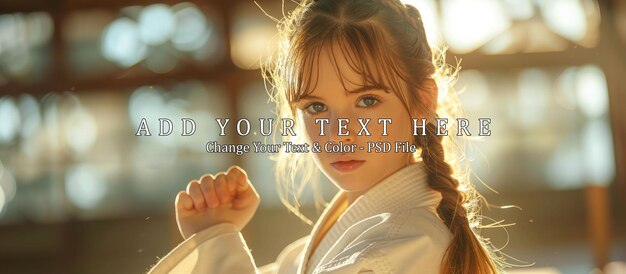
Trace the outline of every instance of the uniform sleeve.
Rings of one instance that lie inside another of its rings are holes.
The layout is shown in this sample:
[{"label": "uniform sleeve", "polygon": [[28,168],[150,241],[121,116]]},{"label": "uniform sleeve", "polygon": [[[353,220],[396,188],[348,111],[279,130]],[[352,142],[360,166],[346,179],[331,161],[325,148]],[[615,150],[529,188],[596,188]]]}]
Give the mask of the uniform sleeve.
[{"label": "uniform sleeve", "polygon": [[302,259],[304,248],[306,241],[310,238],[307,236],[299,239],[295,241],[287,246],[281,251],[277,257],[276,261],[270,264],[263,266],[258,269],[261,274],[292,274],[297,273],[299,265]]},{"label": "uniform sleeve", "polygon": [[266,274],[277,274],[281,268],[284,269],[296,262],[290,261],[295,259],[294,254],[294,244],[299,243],[299,240],[290,245],[281,252],[276,262],[257,268],[252,255],[242,235],[233,224],[227,223],[224,223],[212,226],[200,232],[193,235],[180,244],[164,257],[155,265],[151,269],[147,274],[175,274],[216,273]]}]

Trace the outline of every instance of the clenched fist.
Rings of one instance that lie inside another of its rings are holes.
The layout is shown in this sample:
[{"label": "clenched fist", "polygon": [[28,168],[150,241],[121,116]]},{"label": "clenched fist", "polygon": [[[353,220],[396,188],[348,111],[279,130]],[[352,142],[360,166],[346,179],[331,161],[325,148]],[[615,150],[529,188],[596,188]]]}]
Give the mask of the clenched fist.
[{"label": "clenched fist", "polygon": [[201,231],[213,225],[226,222],[234,224],[240,231],[246,226],[253,216],[257,209],[260,203],[260,197],[248,179],[246,172],[238,166],[231,166],[226,173],[220,172],[215,175],[209,174],[205,174],[198,180],[193,180],[189,182],[186,191],[180,191],[176,198],[176,217],[179,230],[182,236],[186,239],[192,235]]}]

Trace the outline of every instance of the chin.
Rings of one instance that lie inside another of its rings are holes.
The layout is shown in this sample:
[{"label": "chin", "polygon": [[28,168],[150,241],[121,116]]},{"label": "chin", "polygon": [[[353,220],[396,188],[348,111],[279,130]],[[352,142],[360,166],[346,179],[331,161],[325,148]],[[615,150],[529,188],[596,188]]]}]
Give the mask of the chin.
[{"label": "chin", "polygon": [[357,177],[350,174],[338,174],[334,173],[332,179],[333,183],[339,188],[345,191],[360,191],[367,188],[368,183],[363,180],[362,176]]},{"label": "chin", "polygon": [[364,183],[364,179],[368,178],[368,176],[364,176],[365,172],[370,168],[367,161],[357,169],[353,171],[347,172],[343,172],[336,169],[332,166],[330,162],[326,162],[324,165],[324,170],[323,170],[326,175],[335,185],[344,190],[354,191],[360,189],[355,189],[354,183],[358,184],[357,188]]}]

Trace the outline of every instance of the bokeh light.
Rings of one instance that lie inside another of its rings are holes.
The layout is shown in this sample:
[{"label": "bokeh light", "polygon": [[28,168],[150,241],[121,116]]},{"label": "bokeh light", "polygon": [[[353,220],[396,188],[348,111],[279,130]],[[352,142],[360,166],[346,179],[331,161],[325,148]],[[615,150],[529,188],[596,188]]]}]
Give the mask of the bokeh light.
[{"label": "bokeh light", "polygon": [[126,18],[118,18],[109,26],[107,28],[103,35],[102,42],[102,53],[104,57],[114,62],[123,67],[130,67],[141,61],[145,56],[147,52],[147,46],[139,39],[139,33],[137,24],[133,20]]},{"label": "bokeh light", "polygon": [[171,6],[163,4],[156,4],[145,6],[130,6],[123,9],[123,15],[110,23],[102,34],[102,55],[108,60],[123,68],[127,68],[142,62],[145,67],[155,73],[163,74],[174,70],[181,61],[188,61],[188,57],[208,64],[219,60],[217,54],[222,47],[222,37],[218,36],[217,28],[213,20],[205,15],[195,4],[183,2]]},{"label": "bokeh light", "polygon": [[138,24],[139,36],[142,42],[148,45],[159,45],[170,39],[176,28],[176,21],[173,13],[169,6],[162,4],[155,4],[144,7],[141,11],[138,18]]},{"label": "bokeh light", "polygon": [[19,133],[21,125],[20,113],[14,99],[10,97],[2,97],[0,100],[0,143],[10,143]]},{"label": "bokeh light", "polygon": [[557,80],[556,88],[554,92],[555,101],[562,107],[567,110],[572,110],[576,108],[578,104],[577,96],[576,92],[577,90],[577,86],[578,68],[574,67],[570,67],[563,70],[563,71]]},{"label": "bokeh light", "polygon": [[86,111],[81,107],[79,107],[71,112],[66,119],[65,139],[72,151],[73,152],[79,155],[86,153],[92,147],[96,140],[97,134],[97,125],[91,114]]},{"label": "bokeh light", "polygon": [[38,101],[32,95],[28,94],[22,94],[19,98],[19,106],[20,116],[22,119],[22,124],[20,132],[21,137],[25,139],[34,136],[39,131],[41,124],[41,113]]},{"label": "bokeh light", "polygon": [[0,214],[2,213],[6,202],[6,199],[4,191],[2,187],[0,187]]},{"label": "bokeh light", "polygon": [[454,0],[442,0],[441,5],[443,19],[442,26],[444,36],[451,49],[459,53],[464,53],[471,52],[510,27],[511,21],[502,8],[496,0],[478,0],[474,1]]},{"label": "bokeh light", "polygon": [[43,64],[42,60],[37,58],[41,52],[45,45],[49,43],[53,32],[53,25],[51,16],[45,12],[34,12],[30,13],[24,13],[4,14],[0,15],[0,83],[3,83],[3,76],[30,81],[39,77],[40,68]]},{"label": "bokeh light", "polygon": [[[161,109],[163,108],[164,100],[161,94],[161,90],[155,87],[143,86],[135,90],[132,94],[129,100],[129,117],[134,128],[138,128],[142,118],[146,118],[148,125],[152,128],[156,128],[157,124],[153,124],[159,119]],[[149,132],[154,135],[153,131]]]},{"label": "bokeh light", "polygon": [[160,48],[156,49],[152,49],[150,53],[145,60],[145,66],[153,72],[163,74],[172,71],[176,66],[178,62],[175,56],[168,50],[164,48]]},{"label": "bokeh light", "polygon": [[3,191],[5,204],[9,202],[15,197],[17,190],[17,186],[15,178],[12,173],[8,170],[4,169],[4,171],[0,173],[0,187]]},{"label": "bokeh light", "polygon": [[556,149],[548,160],[544,168],[548,181],[553,188],[558,189],[572,189],[582,187],[584,180],[584,172],[585,168],[582,161],[580,159],[584,156],[580,154],[579,143],[579,138],[576,136],[568,136],[564,138],[564,140],[560,141]]},{"label": "bokeh light", "polygon": [[45,131],[45,136],[47,151],[46,155],[54,160],[61,148],[59,140],[59,136],[58,107],[58,95],[53,93],[49,93],[42,99],[43,119],[43,123]]},{"label": "bokeh light", "polygon": [[213,37],[215,41],[220,38],[214,37],[215,33],[214,24],[206,18],[202,12],[194,5],[189,3],[183,3],[175,5],[172,9],[175,10],[174,15],[176,22],[176,30],[171,39],[172,43],[178,50],[185,51],[194,51],[200,49],[209,39],[209,37]]},{"label": "bokeh light", "polygon": [[594,119],[586,124],[583,130],[582,137],[582,152],[583,157],[581,157],[585,167],[585,179],[587,183],[598,185],[608,186],[614,178],[615,172],[615,166],[614,149],[611,130],[607,122],[603,119]]},{"label": "bokeh light", "polygon": [[548,111],[548,106],[550,98],[550,91],[552,87],[552,83],[548,75],[544,71],[537,69],[528,69],[521,72],[518,81],[518,97],[516,98],[519,103],[519,114],[518,118],[520,122],[528,128],[532,128],[542,122]]},{"label": "bokeh light", "polygon": [[503,0],[502,3],[506,8],[506,13],[512,18],[516,20],[527,20],[533,17],[535,13],[534,10],[534,6],[531,0]]},{"label": "bokeh light", "polygon": [[552,0],[548,1],[540,1],[542,13],[549,27],[566,38],[573,41],[578,41],[582,40],[587,32],[587,24],[585,11],[580,0]]},{"label": "bokeh light", "polygon": [[65,176],[65,188],[67,196],[72,203],[82,209],[93,209],[99,204],[106,194],[108,188],[106,183],[97,169],[85,164],[81,164],[70,167]]},{"label": "bokeh light", "polygon": [[590,117],[598,117],[604,115],[608,110],[608,90],[605,76],[601,69],[595,66],[586,66],[579,69],[577,75],[575,83],[576,83],[576,93],[578,101],[578,104],[581,108],[584,114]]}]

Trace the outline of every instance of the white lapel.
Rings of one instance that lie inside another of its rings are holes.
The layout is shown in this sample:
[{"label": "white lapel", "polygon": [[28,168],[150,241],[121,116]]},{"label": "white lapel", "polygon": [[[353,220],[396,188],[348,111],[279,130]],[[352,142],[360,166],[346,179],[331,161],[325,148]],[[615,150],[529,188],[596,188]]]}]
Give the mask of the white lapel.
[{"label": "white lapel", "polygon": [[[427,173],[421,161],[402,168],[384,179],[373,187],[351,204],[328,231],[317,247],[315,251],[312,250],[312,243],[320,232],[321,228],[342,199],[345,192],[341,191],[335,196],[328,207],[322,214],[314,227],[310,238],[305,247],[304,255],[300,264],[298,274],[310,274],[320,263],[324,263],[332,258],[342,251],[353,239],[347,230],[356,223],[378,214],[387,214],[391,212],[397,212],[403,209],[427,206],[435,210],[441,200],[441,194],[427,186]],[[353,231],[357,236],[363,231]],[[372,218],[371,221],[375,222],[381,218]],[[309,263],[311,268],[306,268]]]},{"label": "white lapel", "polygon": [[[346,197],[341,197],[344,195],[344,191],[340,190],[333,198],[327,207],[322,213],[312,230],[311,235],[305,245],[304,250],[303,256],[299,265],[297,273],[300,274],[305,274],[307,270],[306,267],[312,254],[312,245],[320,231],[322,226],[327,220],[338,204],[338,201]],[[317,248],[319,250],[319,243]]]}]

